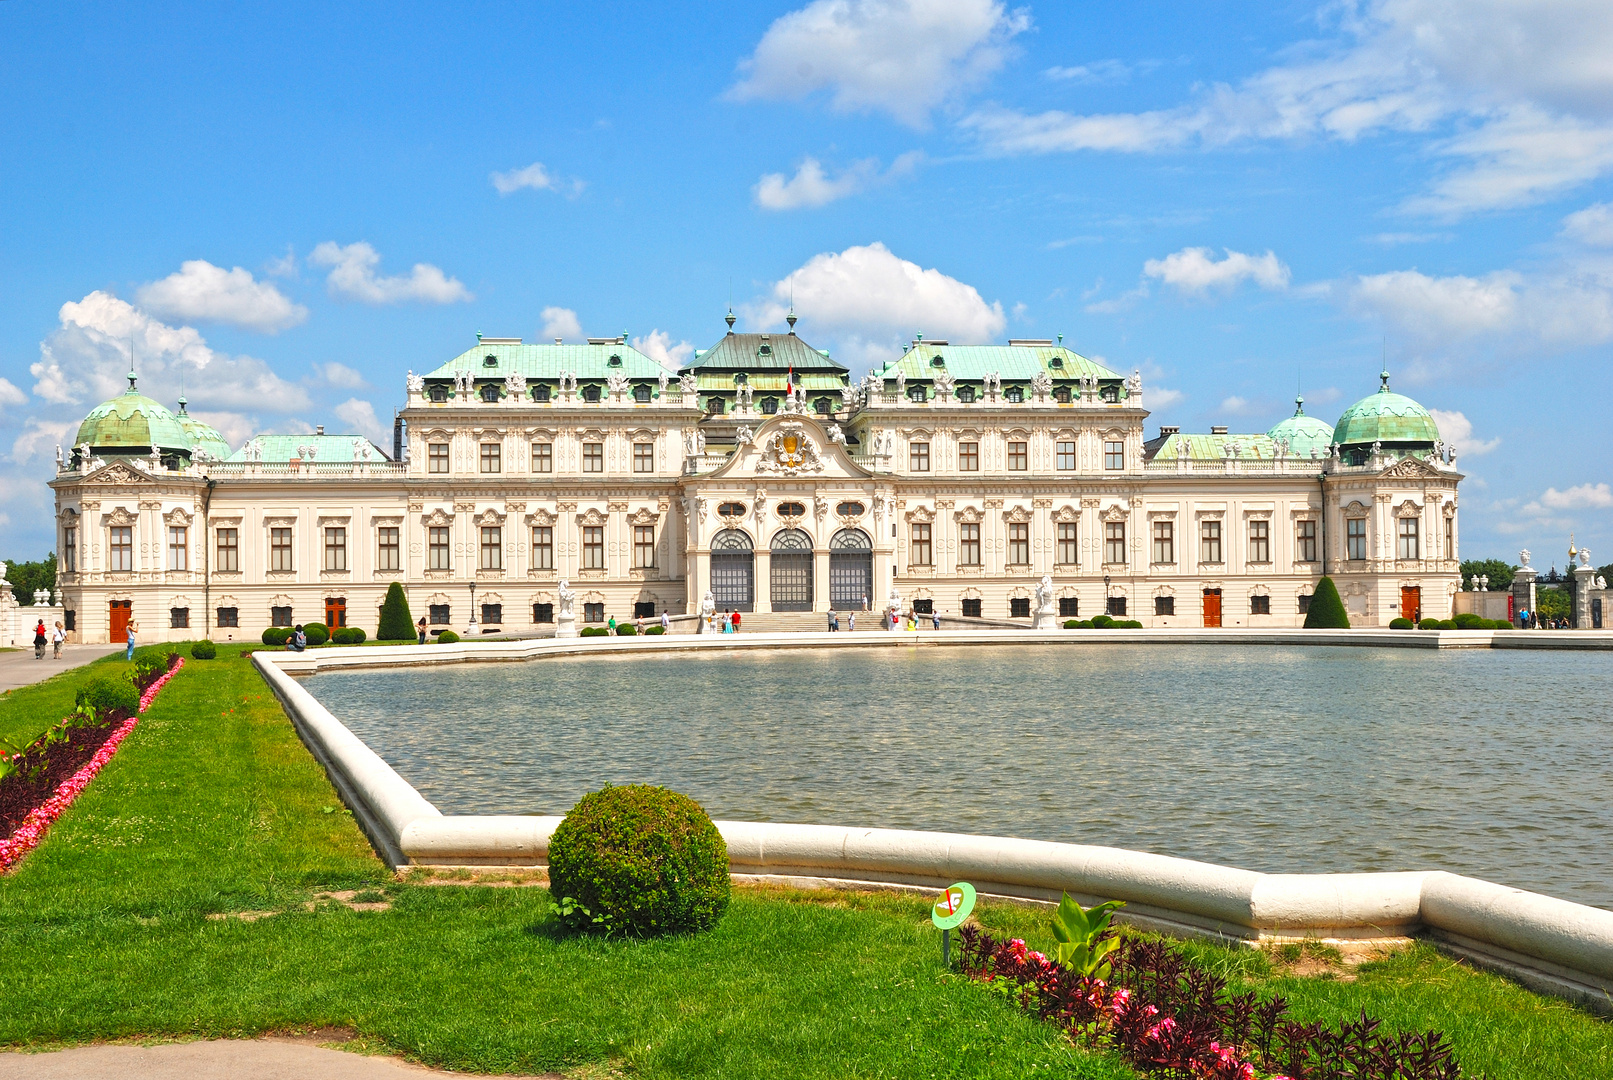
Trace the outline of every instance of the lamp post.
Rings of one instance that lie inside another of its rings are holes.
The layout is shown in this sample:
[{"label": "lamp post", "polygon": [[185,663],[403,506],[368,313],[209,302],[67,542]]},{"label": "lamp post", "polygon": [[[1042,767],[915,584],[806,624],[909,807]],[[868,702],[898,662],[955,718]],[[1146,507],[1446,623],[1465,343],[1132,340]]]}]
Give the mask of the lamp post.
[{"label": "lamp post", "polygon": [[1108,573],[1104,575],[1105,593],[1105,602],[1102,614],[1107,615],[1109,610],[1110,588],[1111,577]]},{"label": "lamp post", "polygon": [[470,617],[467,626],[467,636],[474,636],[480,634],[475,597],[476,584],[473,579],[470,583]]}]

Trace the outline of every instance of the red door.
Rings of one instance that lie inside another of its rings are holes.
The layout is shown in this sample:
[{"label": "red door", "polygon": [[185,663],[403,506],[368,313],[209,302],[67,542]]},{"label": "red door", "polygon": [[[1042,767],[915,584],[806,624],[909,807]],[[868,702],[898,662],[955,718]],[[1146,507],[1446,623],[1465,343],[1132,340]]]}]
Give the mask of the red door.
[{"label": "red door", "polygon": [[1401,587],[1401,616],[1415,622],[1420,620],[1421,616],[1420,605],[1420,587]]},{"label": "red door", "polygon": [[110,643],[127,643],[127,627],[131,617],[132,601],[126,600],[121,601],[113,600],[110,604]]},{"label": "red door", "polygon": [[1222,625],[1221,607],[1222,595],[1220,589],[1207,590],[1203,593],[1204,626],[1218,628]]},{"label": "red door", "polygon": [[345,598],[326,598],[325,604],[326,608],[326,627],[333,629],[346,626],[346,607]]}]

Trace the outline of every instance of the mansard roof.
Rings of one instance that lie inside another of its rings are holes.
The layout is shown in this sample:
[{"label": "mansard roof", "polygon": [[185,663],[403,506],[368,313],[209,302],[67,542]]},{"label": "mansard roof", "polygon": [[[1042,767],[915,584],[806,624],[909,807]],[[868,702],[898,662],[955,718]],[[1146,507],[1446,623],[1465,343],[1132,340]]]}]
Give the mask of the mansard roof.
[{"label": "mansard roof", "polygon": [[792,331],[785,333],[736,333],[731,331],[710,348],[697,352],[693,361],[681,370],[699,375],[719,372],[761,374],[769,372],[786,373],[791,369],[802,374],[845,376],[849,373],[846,367],[832,359],[828,352],[814,349]]},{"label": "mansard roof", "polygon": [[321,463],[350,464],[357,459],[357,444],[368,442],[372,449],[371,461],[389,460],[389,456],[377,445],[362,435],[352,434],[331,435],[321,432],[313,434],[257,434],[229,457],[229,461],[248,461],[248,448],[254,446],[262,452],[259,460],[266,462],[287,462],[294,458],[300,458],[304,447],[314,447],[314,455],[310,460]]},{"label": "mansard roof", "polygon": [[1266,434],[1252,434],[1224,433],[1202,434],[1174,432],[1144,443],[1146,460],[1174,460],[1183,455],[1184,446],[1187,459],[1199,461],[1221,461],[1232,455],[1229,451],[1236,448],[1238,457],[1245,460],[1273,460],[1276,448],[1275,439]]},{"label": "mansard roof", "polygon": [[581,380],[601,380],[612,374],[620,374],[636,380],[655,380],[662,372],[672,373],[654,360],[626,343],[625,336],[618,338],[592,339],[586,344],[525,344],[518,339],[480,338],[477,344],[423,377],[429,380],[445,380],[467,370],[475,379],[500,380],[518,373],[529,380],[557,380],[562,374],[573,373]]},{"label": "mansard roof", "polygon": [[927,382],[943,371],[959,381],[976,383],[989,374],[998,375],[1005,382],[1027,382],[1040,372],[1045,372],[1056,381],[1095,377],[1101,382],[1123,383],[1122,375],[1059,344],[1048,341],[1012,341],[1005,345],[952,345],[945,341],[927,342],[920,339],[909,344],[902,356],[874,373],[892,380],[900,370],[908,382]]}]

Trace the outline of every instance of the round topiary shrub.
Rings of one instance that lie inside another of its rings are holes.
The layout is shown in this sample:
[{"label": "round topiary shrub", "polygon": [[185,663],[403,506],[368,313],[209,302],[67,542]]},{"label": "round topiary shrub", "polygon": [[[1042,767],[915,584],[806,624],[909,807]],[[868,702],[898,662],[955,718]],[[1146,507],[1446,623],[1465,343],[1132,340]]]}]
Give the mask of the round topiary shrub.
[{"label": "round topiary shrub", "polygon": [[610,635],[607,628],[597,627],[586,627],[581,630],[579,636],[584,637],[601,637]]},{"label": "round topiary shrub", "polygon": [[729,861],[725,841],[704,810],[689,797],[655,785],[608,787],[581,798],[551,836],[549,847],[550,889],[558,916],[569,929],[641,936],[704,931],[714,926],[726,910],[730,894]]},{"label": "round topiary shrub", "polygon": [[264,629],[261,638],[264,645],[273,646],[284,646],[293,632],[291,627],[272,627]]},{"label": "round topiary shrub", "polygon": [[1080,621],[1073,619],[1068,619],[1062,625],[1064,629],[1076,629],[1080,627]]},{"label": "round topiary shrub", "polygon": [[362,627],[347,627],[349,634],[351,644],[362,644],[367,638],[367,633]]},{"label": "round topiary shrub", "polygon": [[1435,630],[1440,629],[1440,620],[1432,618],[1424,618],[1417,624],[1417,628],[1423,630]]},{"label": "round topiary shrub", "polygon": [[1114,621],[1108,614],[1100,614],[1093,617],[1091,621],[1091,628],[1096,629],[1106,629],[1110,627]]},{"label": "round topiary shrub", "polygon": [[140,694],[133,684],[127,681],[108,679],[97,679],[79,688],[75,698],[75,706],[81,708],[87,707],[93,710],[99,718],[106,719],[114,710],[130,717],[139,711]]},{"label": "round topiary shrub", "polygon": [[637,633],[636,625],[632,623],[624,623],[619,623],[616,630],[617,636],[635,636]]},{"label": "round topiary shrub", "polygon": [[210,660],[216,658],[217,652],[213,641],[203,639],[192,643],[190,650],[191,656],[198,660]]},{"label": "round topiary shrub", "polygon": [[659,625],[653,625],[645,629],[645,636],[660,635],[664,634],[665,632],[664,628]]},{"label": "round topiary shrub", "polygon": [[1453,620],[1456,628],[1465,630],[1472,629],[1480,629],[1487,620],[1472,612],[1465,612],[1456,615]]},{"label": "round topiary shrub", "polygon": [[1389,628],[1399,630],[1406,630],[1414,628],[1414,624],[1410,619],[1403,617],[1398,617],[1391,620],[1389,624]]},{"label": "round topiary shrub", "polygon": [[1437,629],[1444,630],[1453,630],[1458,628],[1456,623],[1452,620],[1439,620],[1438,622]]},{"label": "round topiary shrub", "polygon": [[309,647],[324,645],[330,638],[330,629],[324,624],[315,622],[303,624],[303,630]]},{"label": "round topiary shrub", "polygon": [[444,630],[437,636],[437,642],[441,644],[447,644],[456,643],[461,640],[460,636],[455,632],[451,630]]}]

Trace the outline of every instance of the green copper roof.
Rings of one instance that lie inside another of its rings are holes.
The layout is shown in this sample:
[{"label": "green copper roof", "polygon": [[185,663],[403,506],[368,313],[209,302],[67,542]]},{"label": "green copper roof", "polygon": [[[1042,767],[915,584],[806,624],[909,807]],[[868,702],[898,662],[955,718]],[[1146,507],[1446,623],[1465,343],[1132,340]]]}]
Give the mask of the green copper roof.
[{"label": "green copper roof", "polygon": [[355,443],[368,443],[371,448],[371,462],[388,461],[387,455],[371,441],[357,434],[265,434],[255,436],[227,459],[233,461],[248,461],[248,447],[255,447],[261,451],[260,461],[267,463],[276,462],[283,463],[300,456],[302,447],[314,447],[312,460],[317,463],[351,464],[357,459]]},{"label": "green copper roof", "polygon": [[1329,455],[1334,433],[1334,429],[1321,420],[1303,414],[1303,397],[1296,397],[1296,411],[1294,415],[1281,421],[1266,433],[1272,440],[1287,439],[1290,457],[1313,457],[1323,458]]},{"label": "green copper roof", "polygon": [[174,417],[190,440],[191,453],[201,450],[219,460],[229,459],[232,449],[219,431],[209,425],[191,416],[186,410],[187,402],[182,396],[179,400],[180,412]]},{"label": "green copper roof", "polygon": [[1174,433],[1159,439],[1148,441],[1146,448],[1149,461],[1173,461],[1183,456],[1181,447],[1187,447],[1186,458],[1196,461],[1222,461],[1229,456],[1228,449],[1236,447],[1238,458],[1244,460],[1272,460],[1275,456],[1275,440],[1267,434],[1208,434]]},{"label": "green copper roof", "polygon": [[88,444],[97,454],[118,453],[147,454],[152,447],[189,454],[192,444],[191,437],[171,411],[155,400],[138,393],[132,371],[129,377],[130,387],[124,393],[96,407],[82,421],[74,440],[74,445]]},{"label": "green copper roof", "polygon": [[[563,373],[573,373],[581,380],[602,380],[612,374],[621,374],[636,380],[656,380],[662,372],[674,375],[654,360],[625,343],[585,344],[509,344],[484,341],[425,375],[426,379],[447,379],[461,371],[470,371],[477,380],[502,380],[510,374],[519,374],[530,380],[558,380]],[[611,357],[616,357],[620,363],[612,364]]]},{"label": "green copper roof", "polygon": [[1440,438],[1437,426],[1427,410],[1412,399],[1392,392],[1389,387],[1389,375],[1386,370],[1381,375],[1382,384],[1378,392],[1354,404],[1341,415],[1334,429],[1334,441],[1343,446],[1368,445],[1379,442],[1390,448],[1427,448]]},{"label": "green copper roof", "polygon": [[737,333],[730,331],[711,348],[698,352],[694,360],[681,370],[701,376],[719,372],[745,372],[755,376],[775,371],[781,377],[791,369],[805,376],[810,373],[835,376],[837,386],[844,382],[838,377],[848,375],[848,369],[823,352],[812,348],[792,332],[783,334]]},{"label": "green copper roof", "polygon": [[[900,358],[887,364],[874,373],[892,380],[900,370],[909,382],[929,382],[943,370],[960,382],[978,382],[987,374],[996,373],[1005,383],[1028,383],[1039,372],[1044,371],[1056,381],[1095,377],[1104,382],[1123,382],[1122,375],[1061,345],[1025,344],[959,346],[926,343],[921,340],[911,345]],[[934,364],[939,357],[942,365]]]}]

